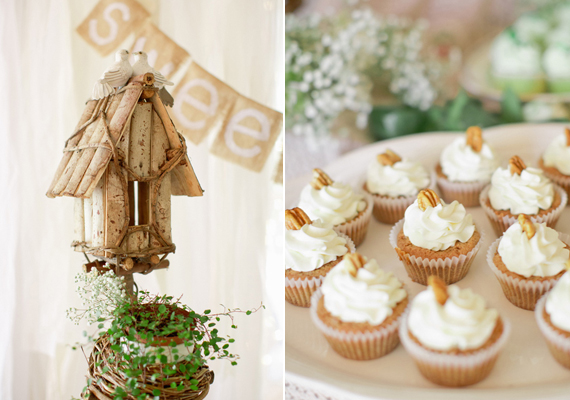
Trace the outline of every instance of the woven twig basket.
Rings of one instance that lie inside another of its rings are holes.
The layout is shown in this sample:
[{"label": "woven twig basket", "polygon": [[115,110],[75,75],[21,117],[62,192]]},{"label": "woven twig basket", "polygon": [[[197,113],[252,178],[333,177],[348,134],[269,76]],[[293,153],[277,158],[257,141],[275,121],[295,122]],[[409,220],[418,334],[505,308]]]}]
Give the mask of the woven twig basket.
[{"label": "woven twig basket", "polygon": [[[127,376],[118,369],[116,363],[112,364],[108,361],[113,352],[110,347],[110,343],[107,336],[102,336],[95,344],[95,346],[89,357],[89,374],[92,382],[88,389],[87,399],[111,400],[114,398],[113,393],[116,387],[126,388]],[[160,400],[169,400],[173,399],[186,400],[200,400],[205,398],[209,391],[210,386],[214,380],[214,372],[210,370],[207,365],[202,365],[192,378],[198,380],[198,390],[192,390],[189,385],[185,385],[185,389],[179,390],[170,386],[173,382],[178,385],[186,379],[181,376],[174,375],[170,376],[163,380],[160,377],[153,382],[151,378],[154,373],[161,375],[161,364],[157,364],[146,368],[145,373],[137,378],[140,385],[141,394],[148,393],[150,397],[148,398],[153,398],[152,391],[159,388],[161,392]],[[103,373],[104,366],[108,367],[108,371]],[[98,361],[102,361],[99,367],[96,366]],[[134,399],[136,398],[128,395],[128,399]]]}]

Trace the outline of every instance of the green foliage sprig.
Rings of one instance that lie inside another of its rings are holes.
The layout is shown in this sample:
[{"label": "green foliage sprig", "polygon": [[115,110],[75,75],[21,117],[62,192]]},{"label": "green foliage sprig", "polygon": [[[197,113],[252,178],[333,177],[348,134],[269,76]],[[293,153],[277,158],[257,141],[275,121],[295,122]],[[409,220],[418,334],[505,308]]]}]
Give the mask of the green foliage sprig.
[{"label": "green foliage sprig", "polygon": [[[233,365],[237,365],[238,355],[230,352],[229,348],[235,341],[229,336],[221,335],[216,326],[223,318],[228,318],[233,329],[238,328],[233,319],[236,313],[243,313],[249,315],[263,308],[263,304],[253,310],[229,309],[223,307],[223,312],[213,313],[209,309],[200,314],[180,302],[180,298],[163,295],[154,295],[143,290],[132,296],[119,296],[114,298],[115,307],[97,319],[97,331],[93,336],[87,335],[88,343],[95,343],[103,338],[109,341],[111,356],[96,362],[95,368],[102,368],[102,373],[108,372],[110,368],[120,371],[126,378],[126,387],[115,387],[114,399],[125,399],[132,395],[138,399],[145,399],[147,395],[141,391],[142,382],[146,381],[148,372],[153,370],[152,381],[162,382],[176,376],[176,388],[182,390],[188,387],[192,390],[198,390],[198,382],[192,376],[209,360],[226,359]],[[92,315],[88,308],[94,305],[84,301],[88,310],[77,310],[69,316],[76,322],[83,316]],[[123,281],[120,277],[108,273],[100,275],[101,279]],[[155,389],[152,395],[160,397],[160,389]],[[110,284],[115,292],[118,285]],[[88,380],[86,389],[92,383]],[[91,284],[97,279],[90,279]],[[154,368],[158,363],[161,368]],[[85,289],[79,288],[79,293]],[[95,347],[94,352],[100,351]],[[137,379],[142,375],[143,380]]]}]

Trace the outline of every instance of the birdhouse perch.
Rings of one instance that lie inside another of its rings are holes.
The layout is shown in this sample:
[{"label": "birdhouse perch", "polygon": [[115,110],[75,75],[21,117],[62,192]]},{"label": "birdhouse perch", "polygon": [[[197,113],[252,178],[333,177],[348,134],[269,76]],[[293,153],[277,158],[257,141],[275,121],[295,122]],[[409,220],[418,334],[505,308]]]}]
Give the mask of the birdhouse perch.
[{"label": "birdhouse perch", "polygon": [[47,193],[48,197],[68,196],[75,198],[74,237],[72,245],[74,249],[97,257],[97,268],[102,260],[112,264],[117,275],[128,275],[134,272],[147,272],[168,266],[167,255],[175,250],[171,234],[171,195],[202,196],[203,192],[187,155],[185,140],[176,130],[160,97],[156,96],[155,77],[151,72],[131,78],[125,86],[106,97],[88,102],[73,135],[67,140],[62,159]]}]

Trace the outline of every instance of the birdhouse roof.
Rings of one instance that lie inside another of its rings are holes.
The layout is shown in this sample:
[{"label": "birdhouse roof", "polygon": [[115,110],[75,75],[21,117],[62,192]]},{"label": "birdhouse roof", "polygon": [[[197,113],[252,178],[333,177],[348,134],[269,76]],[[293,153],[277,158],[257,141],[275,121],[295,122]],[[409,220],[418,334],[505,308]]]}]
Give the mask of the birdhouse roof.
[{"label": "birdhouse roof", "polygon": [[[148,86],[144,86],[142,76],[132,78],[127,85],[117,93],[99,100],[88,101],[73,135],[67,140],[63,156],[47,194],[48,197],[66,196],[89,199],[112,158],[117,162],[121,157],[119,145],[125,131],[129,125],[135,108],[144,90],[148,90]],[[161,120],[171,149],[180,149],[178,158],[170,161],[166,167],[175,166],[171,169],[172,195],[202,196],[203,192],[187,155],[184,138],[177,132],[159,96],[156,94],[146,101],[152,102],[154,110]]]}]

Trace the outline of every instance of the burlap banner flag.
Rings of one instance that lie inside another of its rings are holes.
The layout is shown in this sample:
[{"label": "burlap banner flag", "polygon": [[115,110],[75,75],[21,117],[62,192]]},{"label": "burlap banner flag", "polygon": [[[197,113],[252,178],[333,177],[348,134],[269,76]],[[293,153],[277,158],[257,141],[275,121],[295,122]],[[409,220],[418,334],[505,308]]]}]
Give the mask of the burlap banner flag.
[{"label": "burlap banner flag", "polygon": [[282,128],[282,114],[240,95],[236,100],[228,114],[223,127],[215,139],[210,151],[214,154],[256,172],[260,172],[264,165]]},{"label": "burlap banner flag", "polygon": [[216,78],[201,67],[196,62],[192,62],[185,75],[175,88],[173,93],[174,101],[172,117],[176,125],[183,135],[197,145],[210,133],[220,129],[228,112],[239,94],[223,82]]},{"label": "burlap banner flag", "polygon": [[188,58],[189,54],[175,42],[160,30],[148,19],[142,28],[138,33],[137,37],[131,49],[131,53],[139,51],[147,52],[149,64],[168,78],[172,76]]},{"label": "burlap banner flag", "polygon": [[135,0],[101,0],[95,7],[77,29],[77,32],[103,56],[106,56],[118,48],[119,45],[133,32],[139,29],[144,21],[149,17],[149,13]]}]

